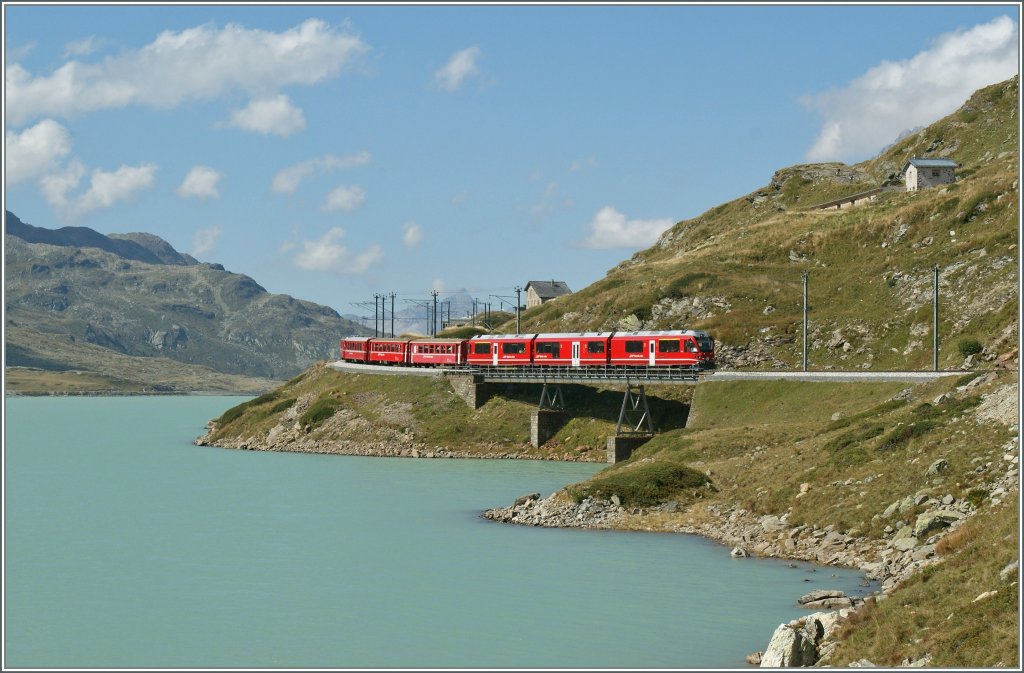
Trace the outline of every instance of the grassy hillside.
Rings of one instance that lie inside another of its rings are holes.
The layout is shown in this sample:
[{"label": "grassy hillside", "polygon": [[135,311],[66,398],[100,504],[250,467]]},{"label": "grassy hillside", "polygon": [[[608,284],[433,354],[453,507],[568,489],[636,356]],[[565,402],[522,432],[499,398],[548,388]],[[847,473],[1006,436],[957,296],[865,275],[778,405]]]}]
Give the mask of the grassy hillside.
[{"label": "grassy hillside", "polygon": [[[572,413],[568,422],[540,448],[530,446],[530,417],[539,405],[541,384],[490,385],[492,398],[478,410],[471,410],[445,378],[356,374],[338,371],[320,363],[292,381],[258,398],[229,409],[217,421],[216,429],[207,438],[208,443],[235,446],[242,439],[247,445],[286,451],[328,445],[342,440],[364,447],[388,442],[429,451],[439,448],[468,455],[514,454],[521,457],[605,462],[605,438],[613,433],[624,396],[621,389],[563,385],[563,396]],[[668,429],[685,427],[692,387],[652,386],[647,388],[652,416],[659,427]]]},{"label": "grassy hillside", "polygon": [[[631,512],[620,525],[643,530],[677,531],[728,523],[729,515],[785,519],[781,535],[764,543],[767,553],[786,554],[787,544],[840,534],[881,552],[880,565],[894,563],[894,544],[924,513],[955,505],[970,516],[945,536],[929,530],[901,556],[941,561],[888,587],[887,598],[871,604],[846,622],[829,665],[846,665],[863,657],[885,667],[929,656],[932,666],[1013,666],[1019,662],[1018,574],[1000,575],[1019,554],[1018,259],[1018,83],[1017,78],[978,91],[960,110],[859,165],[821,164],[782,168],[767,187],[673,226],[655,245],[619,265],[594,285],[522,314],[523,332],[689,327],[709,330],[718,341],[723,366],[798,368],[801,360],[801,277],[810,274],[810,368],[895,370],[931,368],[932,267],[940,267],[940,366],[950,374],[929,384],[876,383],[720,382],[654,392],[660,433],[627,460],[565,490],[564,499],[616,497]],[[327,444],[349,437],[379,436],[384,427],[395,442],[408,433],[429,444],[468,447],[505,446],[532,457],[604,459],[603,444],[617,417],[622,391],[573,390],[568,403],[578,416],[541,449],[525,451],[529,414],[540,395],[537,389],[506,387],[478,411],[470,411],[443,381],[345,375],[318,368],[273,394],[225,413],[212,436],[222,442],[298,431]],[[957,184],[919,192],[885,191],[869,204],[838,211],[814,210],[813,205],[896,181],[904,162],[914,155],[946,156],[960,163]]]},{"label": "grassy hillside", "polygon": [[[580,291],[522,313],[523,331],[671,328],[706,328],[721,342],[724,363],[797,368],[801,363],[802,273],[809,273],[809,362],[812,368],[930,369],[933,266],[940,266],[940,367],[957,367],[965,361],[958,348],[960,341],[976,338],[985,350],[975,358],[990,361],[1011,350],[1017,341],[1018,285],[1018,82],[1016,78],[978,91],[959,111],[898,143],[877,158],[851,167],[836,163],[795,166],[777,171],[767,187],[676,224],[653,246],[610,270],[605,278]],[[886,191],[871,203],[844,210],[815,210],[808,207],[894,181],[906,160],[915,155],[944,156],[959,162],[958,181],[953,185],[916,192]],[[736,362],[740,348],[747,357]]]}]

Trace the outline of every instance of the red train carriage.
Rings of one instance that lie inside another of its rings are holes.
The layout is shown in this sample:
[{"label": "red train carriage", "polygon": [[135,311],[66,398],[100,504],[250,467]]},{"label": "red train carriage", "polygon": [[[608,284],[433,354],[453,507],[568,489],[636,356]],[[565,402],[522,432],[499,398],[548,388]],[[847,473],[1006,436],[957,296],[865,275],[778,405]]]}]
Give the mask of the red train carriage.
[{"label": "red train carriage", "polygon": [[366,363],[368,360],[368,350],[370,337],[358,337],[352,336],[341,339],[339,343],[339,350],[341,359],[348,362]]},{"label": "red train carriage", "polygon": [[467,349],[466,360],[468,364],[479,365],[529,365],[533,358],[533,344],[536,334],[523,335],[486,335],[474,336],[467,341]]},{"label": "red train carriage", "polygon": [[608,364],[609,350],[609,343],[612,333],[581,333],[571,334],[559,333],[557,334],[538,334],[534,342],[534,363],[538,365],[556,365],[577,367]]},{"label": "red train carriage", "polygon": [[714,344],[709,334],[701,330],[676,330],[674,331],[647,331],[615,333],[610,340],[610,354],[609,363],[613,365],[658,366],[692,366],[703,367],[714,366]]},{"label": "red train carriage", "polygon": [[373,338],[369,340],[368,361],[372,364],[406,364],[408,361],[408,350],[411,339],[395,338]]},{"label": "red train carriage", "polygon": [[467,341],[460,339],[441,339],[415,339],[410,342],[408,361],[411,365],[424,366],[463,365],[466,361]]}]

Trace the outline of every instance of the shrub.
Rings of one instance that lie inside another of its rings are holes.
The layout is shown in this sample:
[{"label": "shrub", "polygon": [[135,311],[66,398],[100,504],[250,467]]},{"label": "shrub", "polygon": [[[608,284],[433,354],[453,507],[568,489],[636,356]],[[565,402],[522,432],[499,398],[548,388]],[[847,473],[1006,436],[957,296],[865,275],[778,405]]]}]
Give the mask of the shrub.
[{"label": "shrub", "polygon": [[907,443],[912,439],[923,435],[937,426],[936,422],[929,420],[921,420],[900,426],[895,429],[884,438],[878,448],[879,451],[888,451]]},{"label": "shrub", "polygon": [[977,339],[963,339],[958,342],[957,348],[961,355],[965,358],[978,353],[982,352],[983,348],[982,344]]},{"label": "shrub", "polygon": [[623,469],[615,470],[605,476],[598,476],[587,482],[569,487],[568,492],[578,504],[587,497],[609,498],[613,495],[618,495],[623,503],[634,506],[650,506],[658,504],[682,489],[711,486],[710,479],[702,473],[677,463],[661,462],[654,462],[637,465],[623,464]]},{"label": "shrub", "polygon": [[284,411],[292,406],[296,402],[296,398],[288,398],[281,401],[270,409],[268,413],[273,414],[278,413]]},{"label": "shrub", "polygon": [[319,425],[332,416],[343,405],[337,400],[330,397],[322,397],[312,404],[308,410],[303,413],[299,420],[300,426],[307,428],[307,432]]}]

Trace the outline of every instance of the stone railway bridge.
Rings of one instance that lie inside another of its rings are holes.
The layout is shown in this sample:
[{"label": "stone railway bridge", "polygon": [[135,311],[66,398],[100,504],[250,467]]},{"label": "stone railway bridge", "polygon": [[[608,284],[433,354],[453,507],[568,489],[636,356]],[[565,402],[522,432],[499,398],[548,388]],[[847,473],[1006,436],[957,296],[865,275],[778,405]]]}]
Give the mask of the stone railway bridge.
[{"label": "stone railway bridge", "polygon": [[482,406],[490,396],[493,384],[508,383],[540,384],[541,390],[538,408],[531,414],[531,443],[538,448],[557,432],[569,418],[560,385],[565,384],[606,386],[610,383],[625,383],[623,402],[616,426],[615,435],[608,437],[606,449],[609,464],[625,460],[638,447],[650,439],[656,433],[644,390],[644,384],[671,385],[696,385],[709,382],[745,380],[779,380],[833,382],[903,381],[916,383],[933,381],[941,377],[964,372],[895,372],[837,371],[797,372],[791,371],[769,372],[726,371],[703,372],[653,367],[590,367],[583,368],[538,366],[521,367],[423,368],[359,364],[337,361],[328,365],[335,369],[352,373],[377,374],[399,376],[423,376],[447,379],[457,394],[474,410]]}]

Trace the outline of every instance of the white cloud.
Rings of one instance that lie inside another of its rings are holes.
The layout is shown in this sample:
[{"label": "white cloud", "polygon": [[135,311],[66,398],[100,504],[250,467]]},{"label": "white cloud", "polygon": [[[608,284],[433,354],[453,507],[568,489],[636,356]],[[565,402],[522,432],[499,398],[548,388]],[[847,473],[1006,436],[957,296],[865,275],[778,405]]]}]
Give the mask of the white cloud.
[{"label": "white cloud", "polygon": [[218,226],[212,226],[208,228],[198,230],[194,233],[192,241],[192,249],[191,254],[196,257],[206,255],[214,250],[218,239],[222,233],[222,229]]},{"label": "white cloud", "polygon": [[869,70],[843,88],[805,97],[802,101],[805,106],[823,115],[823,128],[806,156],[809,161],[843,160],[854,161],[867,157],[894,141],[901,131],[917,126],[928,125],[957,109],[975,90],[1008,78],[1018,72],[1018,32],[1016,23],[1006,15],[985,24],[945,34],[936,39],[931,47],[907,60],[896,62],[885,61]]},{"label": "white cloud", "polygon": [[137,166],[122,166],[113,172],[96,169],[91,172],[89,188],[84,192],[77,195],[71,194],[78,186],[85,174],[85,168],[78,160],[74,160],[68,166],[65,171],[45,176],[39,182],[44,195],[50,203],[63,217],[74,218],[99,209],[109,207],[120,201],[128,200],[139,191],[153,187],[157,168],[154,164],[144,163]]},{"label": "white cloud", "polygon": [[431,290],[436,292],[441,293],[445,292],[445,284],[443,280],[436,277],[432,282]]},{"label": "white cloud", "polygon": [[571,162],[569,170],[571,172],[577,172],[587,168],[593,167],[597,165],[596,155],[593,154],[588,157],[575,160]]},{"label": "white cloud", "polygon": [[627,220],[625,216],[613,207],[607,206],[599,210],[587,226],[590,233],[581,243],[582,247],[596,249],[623,248],[644,248],[654,244],[662,233],[674,224],[672,220],[668,218],[649,220]]},{"label": "white cloud", "polygon": [[469,197],[469,193],[466,189],[452,196],[451,203],[456,206],[460,206],[467,202]]},{"label": "white cloud", "polygon": [[434,73],[434,80],[436,85],[443,90],[451,92],[457,91],[467,78],[481,74],[476,62],[481,53],[479,47],[474,46],[455,53],[446,64]]},{"label": "white cloud", "polygon": [[69,56],[85,56],[94,52],[99,46],[101,41],[94,36],[89,37],[68,43],[65,48],[64,54],[65,58]]},{"label": "white cloud", "polygon": [[541,217],[549,214],[560,208],[572,207],[573,201],[568,198],[560,197],[558,190],[559,186],[557,182],[549,182],[546,186],[539,202],[530,206],[530,213],[536,217]]},{"label": "white cloud", "polygon": [[246,108],[232,111],[229,125],[240,129],[265,135],[274,134],[282,137],[286,137],[305,128],[305,119],[302,110],[292,104],[288,95],[280,94],[276,96],[251,101]]},{"label": "white cloud", "polygon": [[229,24],[222,28],[207,24],[177,32],[165,31],[145,47],[105,58],[97,63],[67,62],[48,74],[36,76],[17,63],[8,63],[5,81],[7,123],[19,125],[39,116],[71,116],[103,109],[139,105],[161,108],[172,108],[191,100],[214,99],[229,92],[240,91],[258,97],[268,97],[286,85],[310,85],[338,75],[343,68],[367,50],[368,46],[346,27],[332,27],[322,20],[310,19],[288,30],[277,32],[246,28],[237,24]]},{"label": "white cloud", "polygon": [[423,238],[422,228],[416,223],[411,221],[403,224],[403,235],[402,239],[405,246],[409,248],[413,248],[419,245]]},{"label": "white cloud", "polygon": [[203,200],[210,198],[219,198],[217,185],[223,174],[208,166],[197,165],[190,170],[177,190],[177,194],[183,198],[194,197]]},{"label": "white cloud", "polygon": [[336,188],[329,193],[321,210],[328,212],[340,210],[347,212],[352,212],[361,206],[365,201],[366,195],[364,189],[356,185],[344,185]]},{"label": "white cloud", "polygon": [[10,186],[22,181],[38,177],[55,169],[61,159],[70,152],[72,144],[71,135],[67,129],[53,120],[45,119],[19,133],[11,131],[5,132],[6,184]]},{"label": "white cloud", "polygon": [[294,193],[298,188],[302,180],[316,172],[327,172],[337,169],[352,168],[368,164],[370,160],[370,152],[362,151],[358,153],[339,156],[330,154],[295,164],[282,169],[272,178],[271,190],[277,193]]},{"label": "white cloud", "polygon": [[341,242],[345,234],[343,229],[334,226],[321,239],[314,241],[306,241],[302,243],[303,250],[293,258],[294,263],[301,269],[312,271],[327,271],[342,275],[352,275],[361,274],[383,258],[383,251],[379,245],[373,244],[360,254],[354,256]]}]

